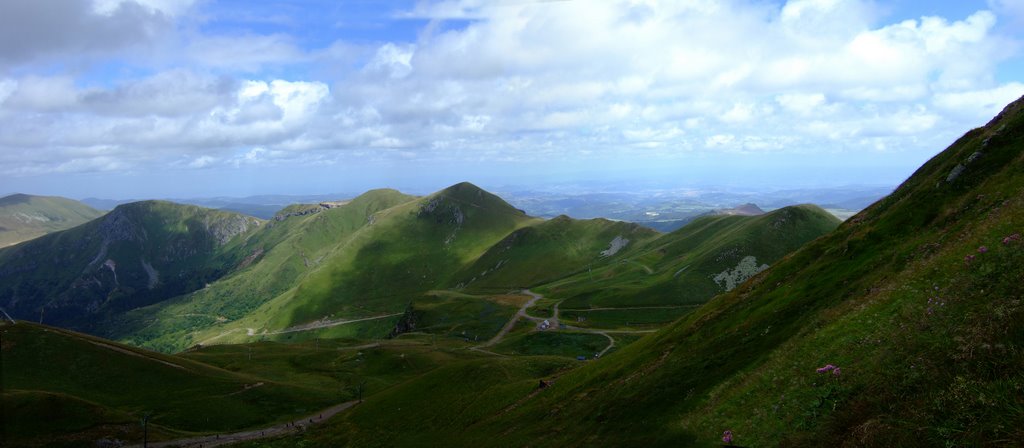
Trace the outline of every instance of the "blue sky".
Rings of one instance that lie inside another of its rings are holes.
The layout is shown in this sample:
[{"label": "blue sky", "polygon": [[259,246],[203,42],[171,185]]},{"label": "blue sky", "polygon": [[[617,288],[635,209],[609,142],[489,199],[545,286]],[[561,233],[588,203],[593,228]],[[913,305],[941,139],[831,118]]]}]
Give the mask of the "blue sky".
[{"label": "blue sky", "polygon": [[384,186],[425,193],[465,179],[486,186],[542,186],[561,183],[641,181],[667,186],[725,185],[776,188],[858,184],[894,185],[966,131],[983,124],[1009,102],[1024,95],[1024,0],[953,1],[761,0],[370,1],[48,0],[0,2],[0,157],[0,194],[17,192],[83,197],[133,198],[353,192]]}]

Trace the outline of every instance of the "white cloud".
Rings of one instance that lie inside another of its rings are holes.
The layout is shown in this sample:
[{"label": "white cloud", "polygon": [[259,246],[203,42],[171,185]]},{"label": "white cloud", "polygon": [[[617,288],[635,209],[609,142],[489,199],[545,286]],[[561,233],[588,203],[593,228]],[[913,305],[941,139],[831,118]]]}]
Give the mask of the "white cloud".
[{"label": "white cloud", "polygon": [[940,93],[935,95],[934,104],[940,109],[948,113],[972,116],[994,116],[1008,103],[1024,96],[1024,84],[1017,82],[1012,82],[993,88],[969,91]]},{"label": "white cloud", "polygon": [[[207,35],[197,28],[172,26],[200,7],[189,0],[102,0],[80,16],[63,18],[78,33],[114,25],[110,36],[94,31],[88,47],[115,52],[175,29],[174,39],[160,40],[173,56],[149,59],[151,75],[95,84],[77,79],[74,73],[44,76],[0,71],[0,154],[33,154],[32,169],[83,170],[156,165],[168,160],[191,168],[327,159],[338,150],[363,151],[388,157],[411,151],[441,158],[445,151],[487,159],[519,160],[560,151],[614,152],[639,147],[664,156],[688,147],[706,151],[859,151],[867,147],[935,151],[934,145],[982,122],[1024,90],[1020,83],[996,83],[994,71],[1016,48],[997,26],[1020,2],[992,0],[992,9],[961,17],[926,17],[883,23],[872,2],[847,0],[790,0],[781,7],[758,1],[698,2],[618,1],[573,2],[465,1],[423,2],[399,16],[433,19],[413,41],[385,41],[369,44],[335,41],[320,49],[305,48],[301,39],[281,32]],[[26,49],[0,41],[0,62],[22,66],[49,54],[64,54],[82,48],[79,43],[42,36]],[[120,150],[115,157],[109,152],[68,156],[67,149],[101,147]]]},{"label": "white cloud", "polygon": [[216,158],[206,155],[196,158],[187,165],[192,168],[203,168],[208,167],[214,164],[217,160]]}]

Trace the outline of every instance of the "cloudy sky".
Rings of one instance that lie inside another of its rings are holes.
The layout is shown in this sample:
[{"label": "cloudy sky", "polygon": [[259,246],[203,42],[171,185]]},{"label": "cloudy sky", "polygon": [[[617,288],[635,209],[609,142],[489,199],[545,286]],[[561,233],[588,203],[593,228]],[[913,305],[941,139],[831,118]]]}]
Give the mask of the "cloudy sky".
[{"label": "cloudy sky", "polygon": [[371,0],[0,0],[0,194],[13,192],[122,198],[354,192],[385,185],[423,193],[465,179],[487,186],[613,180],[683,186],[706,185],[799,186],[896,183],[967,130],[983,124],[1009,102],[1024,94],[1024,0],[562,0],[375,1]]}]

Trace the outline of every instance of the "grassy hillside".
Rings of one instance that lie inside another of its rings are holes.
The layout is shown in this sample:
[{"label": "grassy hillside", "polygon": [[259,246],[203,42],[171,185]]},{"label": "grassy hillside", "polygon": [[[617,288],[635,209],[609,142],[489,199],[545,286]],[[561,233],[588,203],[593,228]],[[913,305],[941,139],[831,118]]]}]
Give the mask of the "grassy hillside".
[{"label": "grassy hillside", "polygon": [[697,219],[678,230],[654,240],[624,257],[561,281],[554,282],[539,289],[547,295],[562,299],[562,309],[586,310],[593,308],[677,305],[681,306],[701,304],[716,294],[735,288],[747,278],[806,243],[834,229],[840,223],[836,218],[816,206],[804,205],[783,208],[760,216],[708,216]]},{"label": "grassy hillside", "polygon": [[223,330],[198,338],[191,337],[193,332],[242,318],[274,298],[287,293],[310,274],[347,249],[350,243],[371,221],[374,214],[415,198],[392,190],[372,190],[343,205],[328,210],[317,204],[289,206],[280,212],[262,228],[226,249],[239,261],[234,272],[190,294],[149,307],[131,311],[118,320],[115,336],[133,343],[167,351],[179,350],[231,330]]},{"label": "grassy hillside", "polygon": [[443,366],[480,356],[464,350],[451,350],[415,340],[388,341],[353,346],[342,340],[325,340],[286,344],[268,342],[210,347],[174,356],[147,351],[103,339],[21,321],[15,325],[1,324],[3,358],[0,439],[7,446],[93,446],[102,439],[141,443],[142,429],[138,422],[143,415],[151,413],[150,440],[173,439],[201,433],[224,433],[252,427],[263,427],[310,415],[327,407],[356,398],[359,386],[368,398]]},{"label": "grassy hillside", "polygon": [[555,280],[582,271],[595,264],[603,264],[609,260],[618,259],[633,249],[658,237],[658,233],[635,224],[602,219],[574,220],[564,215],[513,232],[493,246],[458,275],[459,284],[471,291],[503,291],[522,289]]},{"label": "grassy hillside", "polygon": [[35,196],[22,194],[15,194],[0,198],[0,248],[12,245],[50,233],[71,228],[101,216],[103,213],[80,202],[69,199],[58,197]]},{"label": "grassy hillside", "polygon": [[[1010,105],[987,126],[971,131],[920,169],[891,195],[746,282],[662,330],[600,360],[559,377],[552,386],[541,391],[522,385],[497,392],[495,387],[443,387],[469,375],[436,370],[447,377],[409,382],[402,409],[412,409],[401,424],[368,406],[340,420],[338,425],[301,437],[319,444],[366,446],[383,436],[383,445],[440,446],[721,446],[723,431],[730,431],[737,446],[1017,446],[1024,437],[1024,303],[1024,162],[1024,98]],[[468,400],[486,401],[487,409],[472,413],[433,404]],[[286,446],[296,438],[262,445]]]},{"label": "grassy hillside", "polygon": [[[123,339],[170,352],[198,343],[242,342],[274,337],[281,332],[366,318],[387,318],[385,327],[390,327],[409,303],[431,290],[448,287],[461,269],[514,230],[537,221],[493,195],[465,182],[423,198],[414,198],[389,190],[370,192],[342,206],[318,213],[309,213],[307,206],[291,206],[280,211],[281,216],[292,215],[280,223],[295,222],[284,230],[294,244],[278,244],[280,257],[288,263],[272,262],[270,250],[249,268],[212,285],[201,292],[127,316],[138,328],[122,335]],[[258,248],[277,225],[277,221],[248,239],[245,247]]]},{"label": "grassy hillside", "polygon": [[137,420],[145,413],[152,413],[153,435],[157,438],[170,437],[181,431],[196,432],[220,431],[263,424],[310,412],[348,397],[337,389],[290,385],[250,375],[240,374],[181,358],[141,350],[102,339],[30,323],[3,326],[3,428],[7,441],[15,445],[51,444],[58,440],[70,442],[80,438],[93,441],[96,435],[116,436],[123,440],[140,441],[142,433]]},{"label": "grassy hillside", "polygon": [[158,201],[147,201],[122,205],[102,217],[71,229],[50,234],[16,246],[0,249],[0,305],[17,318],[104,333],[103,322],[109,317],[201,288],[208,282],[218,278],[240,260],[224,256],[224,250],[233,240],[240,239],[261,224],[257,219],[236,214]]}]

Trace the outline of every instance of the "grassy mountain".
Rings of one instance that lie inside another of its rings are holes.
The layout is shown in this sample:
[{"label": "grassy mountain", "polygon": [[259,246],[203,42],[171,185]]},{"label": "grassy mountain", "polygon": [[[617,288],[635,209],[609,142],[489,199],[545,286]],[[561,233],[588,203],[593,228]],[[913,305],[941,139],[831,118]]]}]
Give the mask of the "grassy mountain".
[{"label": "grassy mountain", "polygon": [[[720,445],[723,431],[732,431],[734,443],[745,446],[1013,446],[1024,438],[1024,409],[1020,385],[1024,384],[1024,282],[1024,147],[1024,100],[1018,100],[983,128],[972,130],[917,171],[892,194],[841,225],[838,230],[801,248],[754,278],[661,331],[596,362],[558,378],[553,386],[539,393],[500,394],[474,390],[451,393],[489,399],[498,411],[470,419],[453,418],[457,411],[433,412],[436,429],[451,435],[448,439],[422,438],[418,445],[499,446],[550,446],[600,444],[618,446]],[[362,417],[381,410],[366,406],[345,417],[367,435],[384,428]],[[322,443],[350,440],[350,431],[328,430],[307,437]]]},{"label": "grassy mountain", "polygon": [[77,226],[100,216],[101,212],[77,201],[59,197],[36,196],[21,194],[16,194],[0,198],[0,248],[12,245],[38,237],[43,235]]},{"label": "grassy mountain", "polygon": [[[371,222],[376,214],[415,198],[392,190],[372,190],[343,205],[326,207],[320,204],[292,205],[282,210],[264,226],[230,249],[241,261],[233,272],[199,290],[166,302],[127,313],[117,321],[117,337],[164,350],[178,350],[232,329],[221,329],[220,323],[236,321],[254,312],[268,302],[282,295],[289,296],[294,288],[311,274],[348,249]],[[192,332],[217,327],[201,336],[193,337]]]},{"label": "grassy mountain", "polygon": [[176,347],[217,337],[219,342],[241,341],[293,327],[348,319],[384,316],[402,312],[410,301],[431,290],[450,287],[460,269],[517,228],[540,221],[526,215],[495,196],[467,183],[461,183],[431,195],[402,203],[376,212],[366,217],[364,225],[333,246],[307,275],[291,288],[267,301],[238,320],[220,323],[198,332],[171,341]]},{"label": "grassy mountain", "polygon": [[695,305],[703,303],[716,294],[730,290],[780,258],[804,244],[834,229],[840,223],[836,218],[816,206],[804,205],[788,207],[758,216],[725,215],[700,217],[678,230],[650,242],[626,257],[539,288],[547,295],[563,299],[562,308],[575,309],[672,305]]},{"label": "grassy mountain", "polygon": [[489,249],[459,274],[459,283],[471,291],[505,291],[538,285],[581,271],[594,264],[603,264],[608,260],[617,258],[658,237],[657,233],[636,224],[602,219],[576,220],[563,215],[543,222],[516,230]]},{"label": "grassy mountain", "polygon": [[104,320],[111,316],[201,288],[227,271],[237,260],[224,256],[226,247],[261,224],[257,219],[236,214],[158,201],[147,201],[122,205],[102,217],[71,229],[46,235],[20,245],[0,250],[0,305],[16,317],[68,327],[99,331]]}]

